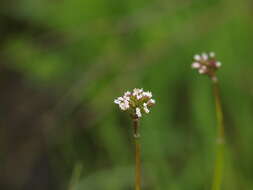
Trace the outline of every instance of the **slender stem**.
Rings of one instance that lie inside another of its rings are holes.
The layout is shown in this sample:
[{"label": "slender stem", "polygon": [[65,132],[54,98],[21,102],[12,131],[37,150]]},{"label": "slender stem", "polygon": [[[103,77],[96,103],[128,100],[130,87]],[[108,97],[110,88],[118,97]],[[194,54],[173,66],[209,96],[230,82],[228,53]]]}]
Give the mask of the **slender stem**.
[{"label": "slender stem", "polygon": [[135,190],[141,190],[141,162],[140,155],[141,149],[139,139],[140,141],[140,136],[138,131],[139,127],[139,122],[138,118],[134,118],[133,121],[134,133],[135,149]]},{"label": "slender stem", "polygon": [[83,165],[79,162],[77,163],[76,164],[73,170],[69,186],[68,190],[72,190],[76,189],[76,187],[79,182],[82,171]]},{"label": "slender stem", "polygon": [[224,143],[225,142],[224,135],[224,124],[222,107],[221,102],[220,94],[219,90],[219,86],[217,78],[216,77],[214,81],[213,79],[213,88],[215,99],[216,112],[217,122],[217,126],[216,153],[214,173],[213,181],[212,190],[220,190],[221,188],[223,172],[224,162],[224,148],[225,150]]}]

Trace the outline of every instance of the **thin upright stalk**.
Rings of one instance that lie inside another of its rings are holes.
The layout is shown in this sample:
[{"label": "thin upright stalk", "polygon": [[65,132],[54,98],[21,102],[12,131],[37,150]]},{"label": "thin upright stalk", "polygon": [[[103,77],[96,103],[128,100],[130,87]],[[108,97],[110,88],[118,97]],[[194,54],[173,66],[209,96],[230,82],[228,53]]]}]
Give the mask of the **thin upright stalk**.
[{"label": "thin upright stalk", "polygon": [[224,162],[224,141],[225,143],[224,134],[224,124],[222,107],[221,103],[221,99],[219,90],[219,86],[217,78],[216,77],[214,81],[213,79],[213,88],[215,100],[216,113],[217,121],[217,130],[216,149],[216,156],[215,161],[214,172],[213,181],[212,190],[220,190],[221,188],[223,174]]},{"label": "thin upright stalk", "polygon": [[79,182],[82,171],[83,165],[79,162],[77,163],[76,164],[73,170],[69,186],[68,190],[72,190],[76,189],[77,185]]},{"label": "thin upright stalk", "polygon": [[141,148],[139,140],[140,140],[140,136],[138,131],[139,127],[139,122],[138,118],[134,118],[133,121],[134,133],[135,149],[135,190],[141,190],[141,160],[140,156]]}]

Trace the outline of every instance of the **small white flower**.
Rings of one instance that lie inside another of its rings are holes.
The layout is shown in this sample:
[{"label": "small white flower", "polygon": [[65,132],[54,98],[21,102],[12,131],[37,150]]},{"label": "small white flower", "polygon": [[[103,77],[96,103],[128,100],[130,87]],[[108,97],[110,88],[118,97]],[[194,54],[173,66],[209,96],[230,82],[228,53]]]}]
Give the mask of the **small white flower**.
[{"label": "small white flower", "polygon": [[205,72],[205,70],[201,69],[198,70],[200,74],[204,74]]},{"label": "small white flower", "polygon": [[123,103],[120,103],[119,106],[121,110],[125,110],[125,107]]},{"label": "small white flower", "polygon": [[140,100],[143,96],[144,95],[140,94],[136,96],[137,100]]},{"label": "small white flower", "polygon": [[124,104],[125,103],[128,108],[129,106],[129,101],[128,100],[124,100]]},{"label": "small white flower", "polygon": [[216,62],[216,66],[219,67],[221,67],[222,63],[221,65],[221,62]]},{"label": "small white flower", "polygon": [[147,103],[148,104],[153,104],[151,105],[155,104],[155,100],[154,99],[150,99]]},{"label": "small white flower", "polygon": [[206,73],[207,71],[207,67],[203,65],[204,66],[201,66],[200,70],[199,68],[199,73],[202,74]]},{"label": "small white flower", "polygon": [[124,97],[126,96],[122,97],[118,97],[118,98],[114,100],[114,103],[119,105],[120,109],[125,111],[126,110],[130,107],[129,104],[129,99],[130,101],[129,97]]},{"label": "small white flower", "polygon": [[134,89],[133,90],[133,95],[136,96],[139,94],[143,92],[143,91],[142,87],[141,89],[136,88]]},{"label": "small white flower", "polygon": [[196,69],[200,67],[201,66],[200,63],[196,62],[192,63],[192,68]]},{"label": "small white flower", "polygon": [[212,59],[213,58],[215,57],[215,53],[214,52],[210,52],[209,55]]},{"label": "small white flower", "polygon": [[141,111],[139,107],[137,107],[136,110],[136,114],[138,118],[142,117]]},{"label": "small white flower", "polygon": [[194,58],[196,61],[200,61],[201,59],[200,55],[196,54],[194,57]]},{"label": "small white flower", "polygon": [[135,88],[133,91],[133,96],[135,96],[139,93],[138,89]]},{"label": "small white flower", "polygon": [[208,54],[206,53],[202,53],[202,59],[205,61],[209,60],[208,59]]},{"label": "small white flower", "polygon": [[144,107],[143,108],[145,112],[145,113],[149,113],[150,111],[147,106],[147,103],[144,103],[143,105]]},{"label": "small white flower", "polygon": [[129,107],[129,102],[125,100],[126,101],[121,102],[119,105],[120,109],[124,110],[124,111],[128,109]]},{"label": "small white flower", "polygon": [[121,101],[117,99],[115,99],[114,102],[115,104],[119,104]]},{"label": "small white flower", "polygon": [[152,93],[148,91],[149,92],[143,92],[143,96],[145,96],[149,98],[153,97],[152,96]]},{"label": "small white flower", "polygon": [[124,93],[124,96],[130,96],[131,94],[132,93],[128,91]]}]

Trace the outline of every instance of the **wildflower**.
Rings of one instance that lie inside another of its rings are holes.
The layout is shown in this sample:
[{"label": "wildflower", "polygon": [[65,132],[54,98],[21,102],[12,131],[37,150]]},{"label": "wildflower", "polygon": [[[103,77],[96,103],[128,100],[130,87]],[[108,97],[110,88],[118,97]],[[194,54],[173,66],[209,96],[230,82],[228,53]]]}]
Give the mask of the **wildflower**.
[{"label": "wildflower", "polygon": [[139,119],[141,116],[142,116],[140,108],[137,107],[136,110],[136,114]]},{"label": "wildflower", "polygon": [[143,108],[145,112],[145,113],[149,113],[150,111],[147,106],[147,103],[145,103],[143,104]]},{"label": "wildflower", "polygon": [[198,54],[194,56],[194,62],[192,63],[192,67],[193,69],[197,69],[200,74],[205,74],[212,78],[214,80],[216,80],[216,72],[221,66],[221,62],[217,61],[214,52],[210,52],[209,54],[205,53],[203,53],[200,55],[198,55]]},{"label": "wildflower", "polygon": [[114,103],[119,105],[119,107],[121,110],[129,112],[132,117],[135,118],[141,118],[143,114],[147,114],[151,111],[149,109],[155,104],[155,100],[153,99],[152,98],[152,93],[148,91],[146,92],[142,89],[135,88],[132,92],[126,91],[122,97],[119,97],[114,100]]},{"label": "wildflower", "polygon": [[150,107],[151,106],[155,104],[155,100],[154,99],[150,99],[147,103]]},{"label": "wildflower", "polygon": [[140,190],[141,188],[141,160],[140,155],[141,151],[140,142],[138,139],[140,139],[139,130],[139,120],[142,116],[143,114],[147,114],[150,112],[150,108],[155,104],[155,100],[153,99],[152,98],[152,93],[148,91],[146,92],[142,90],[144,89],[134,88],[132,92],[128,91],[123,94],[123,96],[119,97],[114,100],[114,103],[118,105],[121,110],[126,111],[129,113],[132,119],[133,123],[133,134],[135,146],[135,175],[136,173],[135,182],[135,188],[136,190]]},{"label": "wildflower", "polygon": [[214,178],[213,182],[212,189],[219,190],[220,190],[222,185],[223,161],[224,163],[225,148],[224,143],[225,139],[225,135],[223,114],[221,100],[219,89],[219,83],[216,75],[216,71],[221,67],[221,62],[217,61],[214,51],[209,53],[203,53],[199,56],[198,54],[194,56],[194,62],[192,63],[192,67],[193,69],[197,69],[200,74],[202,74],[206,75],[210,77],[212,81],[213,88],[215,100],[217,123],[217,134],[216,141],[217,143],[216,158],[214,170]]}]

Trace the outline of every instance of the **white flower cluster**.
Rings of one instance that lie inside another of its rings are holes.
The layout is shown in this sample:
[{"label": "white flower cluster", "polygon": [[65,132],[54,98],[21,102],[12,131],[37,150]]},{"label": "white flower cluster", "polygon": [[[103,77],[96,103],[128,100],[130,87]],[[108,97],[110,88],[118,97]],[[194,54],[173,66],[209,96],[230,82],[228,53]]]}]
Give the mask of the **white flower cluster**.
[{"label": "white flower cluster", "polygon": [[193,69],[197,69],[200,74],[206,74],[210,76],[212,76],[217,69],[221,66],[221,62],[217,61],[215,57],[215,53],[213,52],[208,53],[210,54],[204,53],[203,53],[200,55],[196,54],[194,57],[194,62],[192,63],[192,67]]},{"label": "white flower cluster", "polygon": [[118,98],[114,100],[114,103],[119,105],[120,109],[124,111],[128,109],[129,109],[130,105],[129,106],[130,96],[128,95],[132,94],[128,91],[124,93],[123,97],[118,97]]},{"label": "white flower cluster", "polygon": [[140,118],[140,116],[141,118],[143,113],[148,113],[150,112],[149,108],[155,104],[155,100],[153,99],[152,98],[152,93],[147,91],[148,92],[143,91],[143,89],[140,89],[137,88],[133,89],[133,92],[128,92],[130,91],[125,92],[123,96],[118,98],[114,100],[114,103],[119,105],[120,109],[124,111],[129,111],[132,116]]}]

